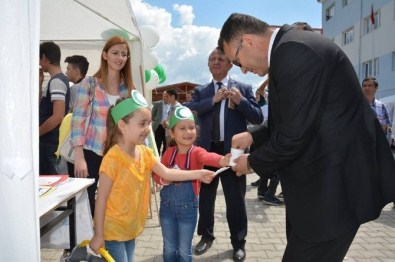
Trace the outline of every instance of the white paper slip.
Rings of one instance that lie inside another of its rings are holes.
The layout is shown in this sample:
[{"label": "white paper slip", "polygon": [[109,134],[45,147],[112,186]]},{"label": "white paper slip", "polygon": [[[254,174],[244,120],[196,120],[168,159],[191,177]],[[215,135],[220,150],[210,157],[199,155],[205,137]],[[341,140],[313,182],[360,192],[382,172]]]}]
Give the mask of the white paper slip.
[{"label": "white paper slip", "polygon": [[223,167],[217,170],[214,174],[214,176],[215,176],[224,171],[230,168],[228,165],[227,167]]}]

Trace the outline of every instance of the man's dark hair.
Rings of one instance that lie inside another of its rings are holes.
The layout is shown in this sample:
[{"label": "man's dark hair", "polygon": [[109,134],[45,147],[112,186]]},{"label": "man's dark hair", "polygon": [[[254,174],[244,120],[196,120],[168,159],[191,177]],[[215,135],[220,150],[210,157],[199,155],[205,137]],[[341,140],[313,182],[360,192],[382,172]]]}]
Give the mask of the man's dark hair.
[{"label": "man's dark hair", "polygon": [[40,44],[40,48],[39,52],[40,58],[41,60],[43,58],[43,54],[49,60],[50,64],[54,65],[59,66],[60,64],[61,53],[60,48],[58,45],[51,41],[52,42],[44,42]]},{"label": "man's dark hair", "polygon": [[270,25],[252,16],[238,13],[232,13],[229,17],[225,22],[221,30],[220,35],[218,42],[218,49],[223,52],[223,46],[224,42],[228,43],[244,34],[250,34],[261,35],[265,34]]},{"label": "man's dark hair", "polygon": [[309,31],[314,31],[314,30],[308,23],[304,22],[296,22],[292,24],[293,27],[297,27],[299,29]]},{"label": "man's dark hair", "polygon": [[364,82],[367,81],[373,81],[374,83],[374,85],[377,89],[378,85],[378,82],[376,78],[374,77],[366,77],[362,82],[362,86]]},{"label": "man's dark hair", "polygon": [[166,93],[170,96],[174,96],[177,101],[178,97],[178,94],[176,90],[174,89],[168,89],[170,90],[166,90]]},{"label": "man's dark hair", "polygon": [[78,68],[79,69],[82,76],[85,77],[87,73],[89,67],[89,63],[86,57],[79,55],[74,55],[66,58],[64,62],[71,64],[73,66]]}]

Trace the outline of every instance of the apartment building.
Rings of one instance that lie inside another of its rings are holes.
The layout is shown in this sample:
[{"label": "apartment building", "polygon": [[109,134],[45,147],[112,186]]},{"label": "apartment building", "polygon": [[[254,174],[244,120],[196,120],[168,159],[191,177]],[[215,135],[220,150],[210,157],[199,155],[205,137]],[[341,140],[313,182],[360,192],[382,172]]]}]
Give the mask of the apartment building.
[{"label": "apartment building", "polygon": [[317,0],[322,6],[322,25],[323,35],[331,39],[345,51],[351,61],[358,76],[361,82],[367,76],[372,76],[376,77],[379,83],[379,89],[376,96],[380,98],[385,96],[395,95],[395,0]]}]

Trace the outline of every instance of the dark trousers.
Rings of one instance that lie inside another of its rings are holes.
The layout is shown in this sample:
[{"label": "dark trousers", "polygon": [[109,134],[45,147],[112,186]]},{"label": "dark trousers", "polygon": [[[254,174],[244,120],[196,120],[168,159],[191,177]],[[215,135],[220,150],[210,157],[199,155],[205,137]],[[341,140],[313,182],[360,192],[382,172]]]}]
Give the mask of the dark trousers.
[{"label": "dark trousers", "polygon": [[291,231],[287,240],[288,242],[284,254],[282,262],[314,262],[318,261],[323,262],[341,262],[344,258],[359,228],[359,226],[346,233],[334,239],[328,241],[315,243],[305,241],[301,239],[298,235]]},{"label": "dark trousers", "polygon": [[[159,125],[157,129],[155,131],[155,140],[158,151],[158,152],[161,156],[165,152],[167,147],[166,136],[166,131],[163,127],[162,125]],[[161,152],[161,148],[162,146],[162,150]]]},{"label": "dark trousers", "polygon": [[[214,221],[215,203],[218,185],[220,179],[222,184],[226,205],[226,216],[230,231],[231,242],[234,249],[240,248],[244,249],[245,243],[245,238],[247,234],[247,214],[244,200],[246,191],[246,176],[237,176],[230,168],[214,178],[210,184],[206,184],[202,183],[200,192],[199,205],[199,211],[198,234],[202,236],[202,239],[210,240],[214,240]],[[210,152],[211,151],[224,155],[224,150],[223,145],[212,145]],[[207,169],[216,170],[216,168],[206,167]]]},{"label": "dark trousers", "polygon": [[60,157],[58,160],[57,158],[55,154],[54,154],[57,149],[57,144],[43,143],[39,142],[39,175],[55,175],[59,174],[59,165]]},{"label": "dark trousers", "polygon": [[[276,192],[277,187],[279,183],[278,175],[276,175],[269,179],[265,178],[262,178],[261,176],[258,189],[258,195],[261,195],[267,197],[274,197]],[[269,181],[269,185],[268,183]]]},{"label": "dark trousers", "polygon": [[[98,155],[92,151],[84,149],[84,156],[87,164],[88,174],[89,174],[88,178],[94,178],[95,182],[90,186],[87,189],[90,206],[92,217],[94,216],[95,205],[96,197],[97,186],[99,178],[99,170],[102,160],[103,157]],[[74,164],[67,162],[69,176],[74,178]]]}]

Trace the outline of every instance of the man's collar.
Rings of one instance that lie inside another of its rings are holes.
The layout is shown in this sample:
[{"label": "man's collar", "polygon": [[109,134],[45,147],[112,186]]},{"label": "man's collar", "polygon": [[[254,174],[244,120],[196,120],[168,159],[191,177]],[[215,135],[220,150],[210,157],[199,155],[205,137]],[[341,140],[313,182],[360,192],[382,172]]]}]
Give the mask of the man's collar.
[{"label": "man's collar", "polygon": [[270,68],[270,63],[271,53],[274,41],[277,34],[279,30],[279,28],[276,28],[273,32],[270,38],[268,52],[267,59],[268,57],[268,65]]}]

